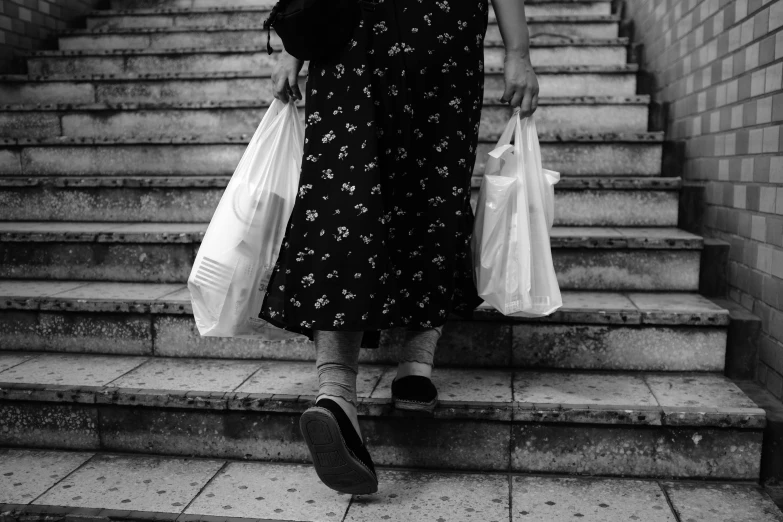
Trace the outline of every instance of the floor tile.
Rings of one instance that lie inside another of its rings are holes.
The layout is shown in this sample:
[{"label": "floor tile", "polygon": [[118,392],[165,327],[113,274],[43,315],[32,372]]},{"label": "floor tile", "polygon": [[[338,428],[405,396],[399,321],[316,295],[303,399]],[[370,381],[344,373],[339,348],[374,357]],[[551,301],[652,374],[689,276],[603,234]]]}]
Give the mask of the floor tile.
[{"label": "floor tile", "polygon": [[156,358],[111,383],[111,387],[191,391],[233,391],[258,369],[261,363],[254,361],[207,359]]},{"label": "floor tile", "polygon": [[723,309],[701,295],[688,293],[629,293],[628,296],[635,305],[643,312],[659,311],[670,312],[706,312],[721,313]]},{"label": "floor tile", "polygon": [[756,404],[746,395],[730,380],[722,375],[701,373],[684,375],[678,374],[661,374],[649,374],[644,377],[657,400],[663,407],[694,407],[757,408]]},{"label": "floor tile", "polygon": [[71,290],[86,285],[84,281],[68,282],[64,281],[60,282],[56,281],[0,281],[0,294],[4,297],[28,297],[30,298],[52,296],[64,291]]},{"label": "floor tile", "polygon": [[[307,361],[298,362],[280,361],[263,362],[258,372],[235,391],[239,392],[296,395],[317,395],[319,390],[317,373],[315,362]],[[369,397],[384,372],[385,367],[361,364],[359,368],[359,373],[357,377],[357,396],[362,397]]]},{"label": "floor tile", "polygon": [[69,476],[37,500],[33,504],[175,513],[180,513],[222,465],[224,461],[163,457],[100,455]]},{"label": "floor tile", "polygon": [[584,237],[597,238],[609,238],[618,239],[623,237],[621,232],[617,229],[609,227],[576,227],[558,226],[551,229],[551,237],[556,238],[564,237],[569,238],[575,237],[578,238]]},{"label": "floor tile", "polygon": [[509,518],[509,485],[507,476],[490,474],[456,474],[416,472],[389,470],[379,470],[379,491],[376,495],[355,496],[344,522],[459,522],[466,521],[489,522],[507,522]]},{"label": "floor tile", "polygon": [[[490,402],[511,402],[511,372],[499,370],[440,368],[434,368],[432,374],[432,382],[438,390],[439,400]],[[392,381],[396,376],[396,367],[388,369],[372,396],[374,398],[391,398],[391,387]]]},{"label": "floor tile", "polygon": [[133,369],[146,361],[147,357],[123,356],[115,356],[72,354],[44,354],[32,360],[4,371],[0,375],[0,382],[27,383],[78,386],[103,386]]},{"label": "floor tile", "polygon": [[650,481],[601,479],[530,477],[514,476],[513,480],[512,493],[512,522],[550,522],[570,520],[577,520],[581,522],[676,522],[663,492],[658,484]]},{"label": "floor tile", "polygon": [[0,503],[28,504],[89,459],[93,453],[7,449],[9,450],[0,450]]},{"label": "floor tile", "polygon": [[628,297],[622,294],[607,292],[562,292],[563,308],[569,309],[588,310],[604,309],[611,310],[625,310],[636,313],[637,309]]},{"label": "floor tile", "polygon": [[189,303],[191,302],[191,297],[189,289],[180,285],[180,289],[172,293],[159,297],[158,300],[167,302],[180,301],[185,301]]},{"label": "floor tile", "polygon": [[678,515],[683,522],[711,522],[720,521],[743,522],[783,522],[783,514],[768,497],[760,493],[756,487],[750,485],[714,484],[674,484],[668,483],[664,486]]},{"label": "floor tile", "polygon": [[320,481],[311,465],[276,464],[252,462],[243,463],[233,462],[217,475],[187,509],[185,513],[202,515],[302,521],[327,520],[342,521],[350,500],[350,495],[338,493],[327,487]]},{"label": "floor tile", "polygon": [[702,237],[681,229],[669,227],[622,227],[617,229],[624,237],[635,238],[657,238],[698,240]]},{"label": "floor tile", "polygon": [[111,230],[112,233],[120,233],[129,234],[133,233],[146,234],[166,234],[170,236],[175,236],[180,234],[203,233],[207,228],[209,223],[131,223],[129,224],[123,224]]},{"label": "floor tile", "polygon": [[61,222],[48,221],[44,222],[0,222],[0,232],[41,233],[48,234],[52,233],[76,235],[83,234],[96,234],[116,229],[122,225],[121,223],[85,222]]},{"label": "floor tile", "polygon": [[[18,365],[36,356],[35,355],[15,353],[7,353],[9,354],[0,353],[0,373],[10,368]],[[0,376],[0,382],[2,382],[2,376]]]},{"label": "floor tile", "polygon": [[166,295],[176,292],[182,288],[181,284],[124,283],[99,282],[95,282],[84,286],[57,294],[56,298],[71,299],[123,300],[154,300]]},{"label": "floor tile", "polygon": [[641,406],[657,406],[656,401],[641,377],[633,375],[594,373],[545,372],[521,371],[515,373],[514,387],[515,401],[548,404],[628,405]]}]

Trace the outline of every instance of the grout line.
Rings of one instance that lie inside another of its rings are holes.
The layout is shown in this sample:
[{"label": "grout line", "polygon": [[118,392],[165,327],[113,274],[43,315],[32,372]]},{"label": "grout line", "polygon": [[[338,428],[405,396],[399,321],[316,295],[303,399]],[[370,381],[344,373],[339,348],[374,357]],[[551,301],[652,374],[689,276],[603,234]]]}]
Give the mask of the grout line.
[{"label": "grout line", "polygon": [[509,510],[508,508],[509,514],[509,522],[513,522],[514,518],[513,517],[513,476],[509,473],[507,476],[508,483],[508,487],[509,503],[508,502]]},{"label": "grout line", "polygon": [[344,514],[342,520],[341,518],[341,522],[345,522],[347,519],[350,510],[353,504],[354,498],[355,500],[355,495],[352,494],[350,498]]},{"label": "grout line", "polygon": [[682,521],[676,508],[675,508],[667,490],[659,481],[655,481],[663,493],[665,498],[674,517],[676,522],[682,522]]},{"label": "grout line", "polygon": [[[80,470],[90,462],[98,457],[99,453],[93,451],[89,458],[85,459],[80,465],[75,468],[70,472],[60,479],[53,484],[43,492],[31,500],[27,505],[47,505],[45,504],[34,504],[36,500],[40,499],[55,487],[75,473]],[[62,451],[62,453],[70,453],[72,452]],[[75,450],[73,453],[77,453]]]},{"label": "grout line", "polygon": [[[227,460],[223,460],[223,464],[221,466],[204,484],[199,490],[183,508],[177,516],[175,520],[179,520],[181,516],[185,514],[185,512],[192,504],[203,492],[212,482],[217,476],[224,472],[227,467],[231,461]],[[186,456],[185,459],[189,459]],[[216,458],[211,460],[217,460]]]},{"label": "grout line", "polygon": [[260,371],[264,361],[263,359],[259,360],[256,360],[258,365],[246,378],[233,389],[226,393],[236,393],[236,391],[255,376]]},{"label": "grout line", "polygon": [[[42,356],[44,352],[38,352],[28,357],[17,363],[7,367],[0,372],[0,382],[2,382],[2,373],[8,370],[15,368],[28,362],[34,361]],[[19,352],[8,352],[4,353],[0,352],[0,355],[12,356],[17,354],[23,357],[30,354],[23,351]]]},{"label": "grout line", "polygon": [[[108,389],[116,389],[116,387],[109,385],[119,379],[129,374],[146,365],[152,361],[152,357],[148,356],[138,356],[140,357],[144,357],[145,360],[136,366],[132,368],[108,382],[105,383],[100,387],[105,390]],[[94,355],[92,354],[86,354],[89,355]]]}]

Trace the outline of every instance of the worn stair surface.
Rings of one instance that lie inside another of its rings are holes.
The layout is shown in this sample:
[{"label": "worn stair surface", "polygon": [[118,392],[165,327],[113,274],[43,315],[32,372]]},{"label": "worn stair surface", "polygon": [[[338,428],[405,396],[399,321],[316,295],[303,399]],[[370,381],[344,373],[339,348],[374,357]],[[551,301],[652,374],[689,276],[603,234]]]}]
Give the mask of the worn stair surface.
[{"label": "worn stair surface", "polygon": [[[69,279],[168,283],[187,282],[198,247],[207,227],[206,223],[146,223],[0,222],[0,277],[14,279]],[[697,291],[702,238],[675,228],[557,227],[552,229],[551,238],[553,260],[561,290]]]},{"label": "worn stair surface", "polygon": [[[536,320],[503,316],[486,304],[476,310],[473,321],[452,318],[444,329],[435,360],[436,366],[452,367],[570,369],[595,370],[696,371],[721,372],[724,367],[728,312],[696,294],[660,293],[563,292],[564,306],[549,317]],[[193,320],[190,296],[185,285],[88,282],[78,281],[0,281],[0,350],[19,350],[175,357],[246,358],[315,360],[314,346],[302,336],[282,343],[199,336]],[[394,364],[402,342],[402,329],[383,332],[380,349],[360,351],[361,362]]]},{"label": "worn stair surface", "polygon": [[614,522],[641,520],[648,522],[713,522],[715,512],[725,519],[761,522],[779,522],[783,519],[768,496],[750,483],[681,482],[602,478],[583,478],[512,473],[427,472],[379,467],[379,493],[376,497],[336,494],[317,480],[310,466],[217,459],[183,458],[79,451],[71,452],[8,449],[0,451],[0,467],[7,472],[0,477],[0,510],[10,519],[48,517],[79,518],[99,521],[151,519],[174,522],[273,520],[371,522],[379,521],[402,522],[413,520],[477,520],[498,522],[580,520]]},{"label": "worn stair surface", "polygon": [[[650,129],[649,96],[637,94],[638,67],[609,0],[526,0],[534,61],[540,84],[540,105],[536,115],[544,166],[561,173],[551,245],[565,306],[546,319],[506,318],[484,303],[470,320],[450,316],[439,344],[433,376],[441,401],[432,417],[408,417],[393,409],[389,387],[405,334],[400,328],[383,332],[380,349],[361,351],[359,422],[381,475],[381,494],[372,502],[333,493],[317,481],[298,429],[298,418],[317,393],[314,346],[304,336],[277,342],[199,336],[185,283],[208,222],[250,138],[272,100],[271,69],[280,53],[267,56],[262,26],[273,0],[110,0],[109,9],[91,12],[82,26],[61,33],[58,49],[28,53],[26,73],[0,76],[0,446],[16,447],[0,453],[0,498],[0,510],[16,519],[41,516],[197,520],[244,518],[272,520],[420,520],[422,511],[434,508],[433,520],[633,520],[712,521],[716,509],[728,519],[736,512],[760,522],[781,521],[781,515],[750,482],[758,479],[765,412],[724,375],[729,312],[697,294],[703,238],[677,229],[680,177],[661,168],[663,134]],[[492,11],[485,44],[485,95],[472,188],[474,205],[486,158],[511,114],[499,101],[503,88],[502,43]],[[687,482],[692,478],[722,480],[722,484]],[[678,481],[640,481],[645,477]]]},{"label": "worn stair surface", "polygon": [[[661,477],[755,478],[758,474],[765,415],[739,388],[723,376],[706,373],[666,373],[576,372],[461,368],[438,368],[432,375],[441,399],[432,418],[402,416],[391,405],[390,384],[396,373],[396,365],[362,365],[357,381],[362,432],[379,465],[481,470],[497,470]],[[318,392],[318,379],[312,362],[201,359],[82,354],[37,354],[21,352],[0,355],[0,364],[8,368],[0,373],[0,417],[4,426],[0,444],[69,449],[86,449],[307,462],[310,456],[298,430],[299,415],[311,404]]]}]

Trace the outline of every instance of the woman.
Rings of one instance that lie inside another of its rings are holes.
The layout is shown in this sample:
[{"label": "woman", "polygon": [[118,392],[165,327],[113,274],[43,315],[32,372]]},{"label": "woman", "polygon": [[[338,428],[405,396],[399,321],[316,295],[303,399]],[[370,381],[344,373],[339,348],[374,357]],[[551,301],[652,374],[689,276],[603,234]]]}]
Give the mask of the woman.
[{"label": "woman", "polygon": [[[404,326],[407,332],[391,392],[397,409],[433,412],[438,394],[430,379],[436,345],[450,312],[468,317],[481,302],[473,283],[469,243],[473,222],[470,193],[484,90],[483,44],[488,18],[488,0],[380,0],[371,4],[363,2],[363,18],[346,47],[334,56],[308,64],[305,143],[298,195],[259,317],[277,326],[307,335],[316,345],[319,392],[314,405],[301,416],[300,426],[319,476],[328,487],[346,493],[372,493],[378,490],[374,465],[362,439],[356,411],[356,383],[359,347],[377,348],[380,330]],[[538,84],[530,61],[528,32],[522,0],[492,0],[505,46],[505,90],[500,101],[521,108],[521,116],[531,115],[537,106]],[[285,101],[302,99],[297,80],[303,63],[284,52],[272,75],[275,97]]]}]

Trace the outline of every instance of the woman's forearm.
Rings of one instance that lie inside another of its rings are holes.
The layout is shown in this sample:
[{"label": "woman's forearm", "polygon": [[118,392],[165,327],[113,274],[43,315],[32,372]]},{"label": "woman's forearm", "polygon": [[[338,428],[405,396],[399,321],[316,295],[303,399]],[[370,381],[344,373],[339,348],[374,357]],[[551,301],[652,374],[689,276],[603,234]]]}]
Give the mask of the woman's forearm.
[{"label": "woman's forearm", "polygon": [[492,0],[493,5],[500,31],[507,53],[512,53],[524,59],[529,59],[529,33],[524,10],[524,0]]}]

